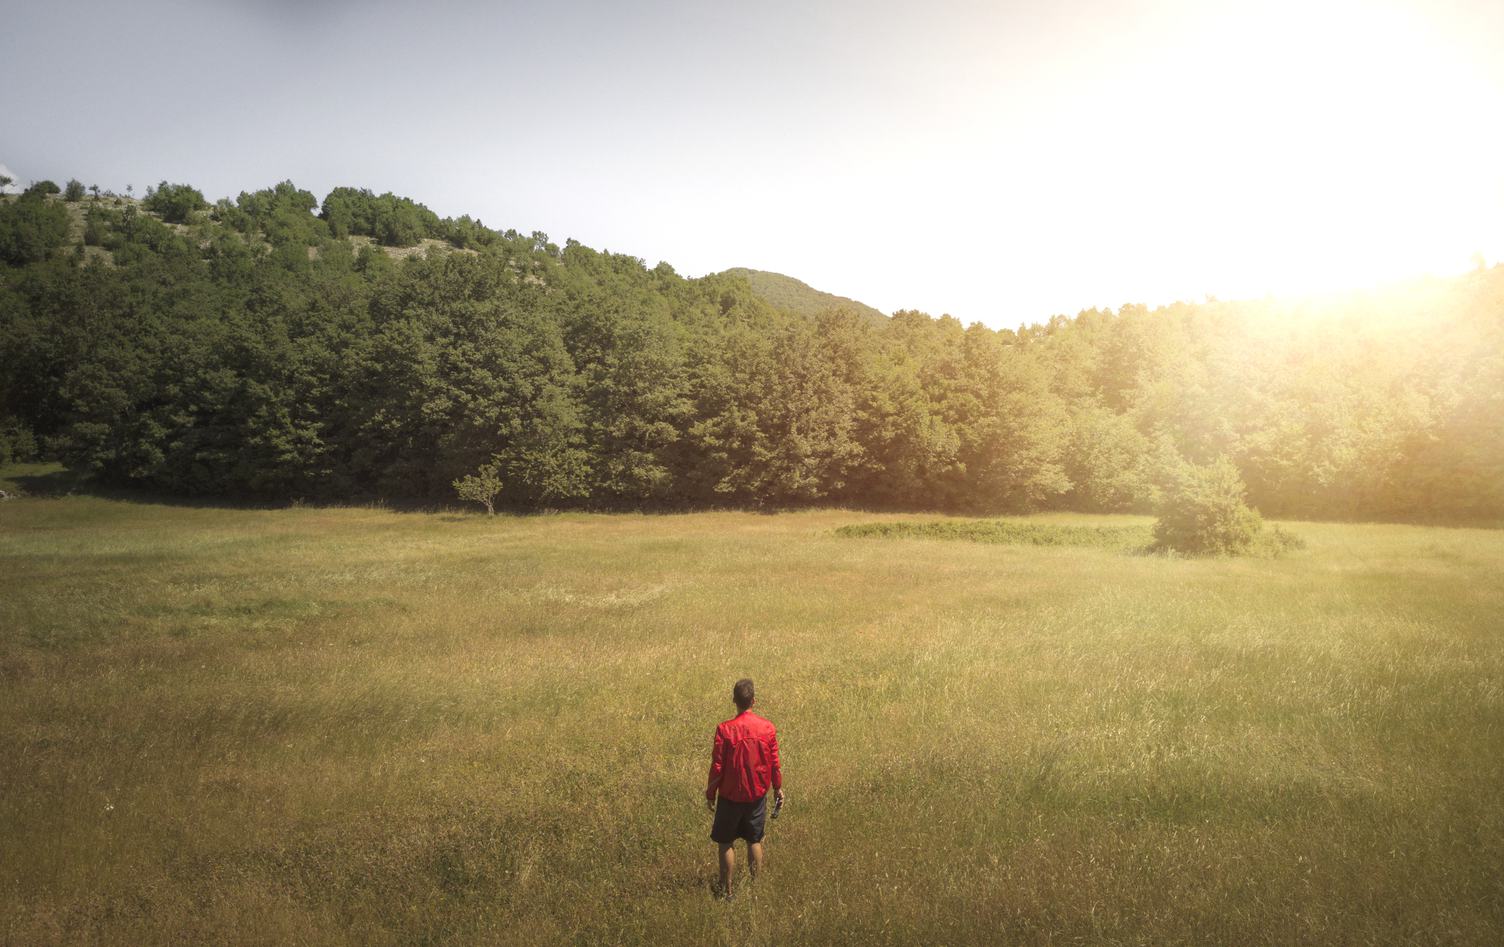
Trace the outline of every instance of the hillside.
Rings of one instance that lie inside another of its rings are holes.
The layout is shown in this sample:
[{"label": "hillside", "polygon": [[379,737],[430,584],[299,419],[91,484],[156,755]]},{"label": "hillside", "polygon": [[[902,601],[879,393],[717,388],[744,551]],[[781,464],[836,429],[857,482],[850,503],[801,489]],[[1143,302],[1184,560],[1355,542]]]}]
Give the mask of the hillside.
[{"label": "hillside", "polygon": [[[395,259],[456,249],[469,252],[496,242],[498,234],[470,218],[440,219],[420,203],[388,194],[377,196],[366,190],[338,188],[322,202],[319,218],[327,224],[330,239],[347,241],[355,252],[369,245]],[[86,256],[114,263],[112,252],[91,244],[100,242],[86,238],[89,212],[120,212],[130,209],[163,222],[178,235],[189,236],[193,223],[199,223],[201,240],[218,228],[232,229],[257,243],[267,236],[240,218],[240,208],[226,200],[211,208],[194,189],[164,183],[159,187],[168,199],[182,192],[186,203],[174,214],[168,202],[151,196],[157,189],[149,190],[146,200],[110,193],[106,196],[65,201],[55,195],[46,196],[46,203],[56,210],[67,210],[67,246],[85,245]],[[887,320],[886,314],[859,301],[818,290],[795,278],[777,273],[738,267],[714,275],[746,280],[755,296],[781,311],[809,317],[834,309],[848,309],[878,323]],[[524,240],[514,231],[507,231],[506,238],[548,246],[547,235],[534,233]],[[267,193],[285,198],[291,185],[281,185]],[[2,194],[0,203],[15,203],[20,194]],[[322,250],[317,241],[309,241],[311,255],[316,257]]]},{"label": "hillside", "polygon": [[802,281],[782,274],[746,268],[730,268],[721,275],[746,279],[755,294],[775,307],[806,316],[811,316],[835,308],[849,308],[876,321],[885,321],[888,317],[880,311],[861,302],[815,289]]}]

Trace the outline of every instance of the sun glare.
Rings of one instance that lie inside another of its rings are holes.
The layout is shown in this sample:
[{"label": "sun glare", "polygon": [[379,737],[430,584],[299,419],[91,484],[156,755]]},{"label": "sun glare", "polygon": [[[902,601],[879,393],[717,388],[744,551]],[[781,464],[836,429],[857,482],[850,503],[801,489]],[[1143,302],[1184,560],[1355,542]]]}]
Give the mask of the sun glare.
[{"label": "sun glare", "polygon": [[[1221,77],[1211,84],[1184,78],[1194,112],[1208,117],[1228,162],[1242,171],[1235,180],[1218,180],[1220,161],[1208,161],[1202,185],[1234,209],[1221,256],[1239,267],[1223,275],[1241,292],[1309,293],[1363,285],[1409,276],[1458,272],[1475,264],[1476,255],[1498,260],[1501,191],[1488,165],[1504,143],[1498,123],[1486,121],[1485,83],[1442,43],[1428,23],[1411,11],[1381,7],[1290,5],[1278,16],[1225,15],[1203,37],[1204,74]],[[1478,182],[1490,180],[1495,186],[1480,193]]]},{"label": "sun glare", "polygon": [[[1425,275],[1449,275],[1504,258],[1504,125],[1490,120],[1499,84],[1486,56],[1459,46],[1457,27],[1424,7],[1377,4],[1276,2],[1249,7],[1188,7],[1053,70],[1033,101],[1020,105],[1015,74],[1000,71],[959,113],[990,116],[983,130],[949,131],[969,138],[978,161],[932,186],[937,194],[907,222],[921,228],[943,207],[950,207],[965,269],[1003,270],[1020,302],[1006,315],[1025,322],[1093,306],[1318,293],[1374,286]],[[992,314],[987,298],[953,300],[958,315]]]}]

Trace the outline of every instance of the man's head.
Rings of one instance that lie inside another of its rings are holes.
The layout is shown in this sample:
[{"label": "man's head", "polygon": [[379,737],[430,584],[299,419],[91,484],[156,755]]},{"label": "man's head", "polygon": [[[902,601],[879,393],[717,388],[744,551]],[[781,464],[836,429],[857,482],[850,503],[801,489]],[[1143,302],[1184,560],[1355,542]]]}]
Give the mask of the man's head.
[{"label": "man's head", "polygon": [[745,711],[752,707],[755,700],[753,680],[745,678],[736,682],[733,689],[733,700],[739,711]]}]

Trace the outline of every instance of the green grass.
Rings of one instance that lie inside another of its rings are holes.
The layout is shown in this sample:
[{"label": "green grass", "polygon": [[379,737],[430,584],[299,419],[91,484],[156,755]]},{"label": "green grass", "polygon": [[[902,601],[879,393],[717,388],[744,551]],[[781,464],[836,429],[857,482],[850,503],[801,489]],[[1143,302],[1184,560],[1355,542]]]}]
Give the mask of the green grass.
[{"label": "green grass", "polygon": [[1044,546],[1090,546],[1128,551],[1145,551],[1153,541],[1152,527],[1144,524],[1118,525],[1083,525],[1022,519],[951,519],[930,521],[867,522],[842,526],[835,531],[837,535],[853,538],[905,539],[909,538],[955,540],[987,543]]},{"label": "green grass", "polygon": [[[856,523],[836,528],[836,535],[849,538],[953,540],[1005,545],[1062,546],[1086,546],[1117,550],[1124,553],[1182,555],[1156,546],[1152,521],[1146,518],[1121,516],[1113,518],[1122,521],[1108,525],[1053,521],[1044,518],[912,520]],[[1259,532],[1245,555],[1267,558],[1284,556],[1305,548],[1302,538],[1277,525]]]},{"label": "green grass", "polygon": [[[0,943],[1146,943],[1500,943],[1504,927],[1504,531],[1291,523],[1308,548],[1284,559],[1166,559],[1092,545],[1005,545],[836,535],[873,518],[857,513],[485,516],[354,508],[238,509],[33,495],[0,507]],[[730,683],[744,674],[759,680],[759,707],[781,727],[790,803],[768,837],[768,873],[729,906],[709,899],[714,856],[700,795],[713,724],[728,714]],[[1146,519],[1057,516],[1024,521],[1058,527],[1145,529]],[[0,485],[55,482],[37,468],[0,474]]]}]

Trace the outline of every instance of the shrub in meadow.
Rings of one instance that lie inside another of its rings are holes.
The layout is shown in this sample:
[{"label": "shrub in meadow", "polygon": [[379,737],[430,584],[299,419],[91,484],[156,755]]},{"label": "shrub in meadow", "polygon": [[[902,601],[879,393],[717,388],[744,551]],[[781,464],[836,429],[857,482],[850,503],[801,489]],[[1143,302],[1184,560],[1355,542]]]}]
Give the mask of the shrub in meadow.
[{"label": "shrub in meadow", "polygon": [[1196,555],[1239,555],[1251,551],[1262,530],[1262,517],[1245,503],[1245,487],[1237,469],[1230,460],[1223,458],[1207,466],[1184,464],[1167,474],[1158,520],[1154,527],[1154,548]]}]

